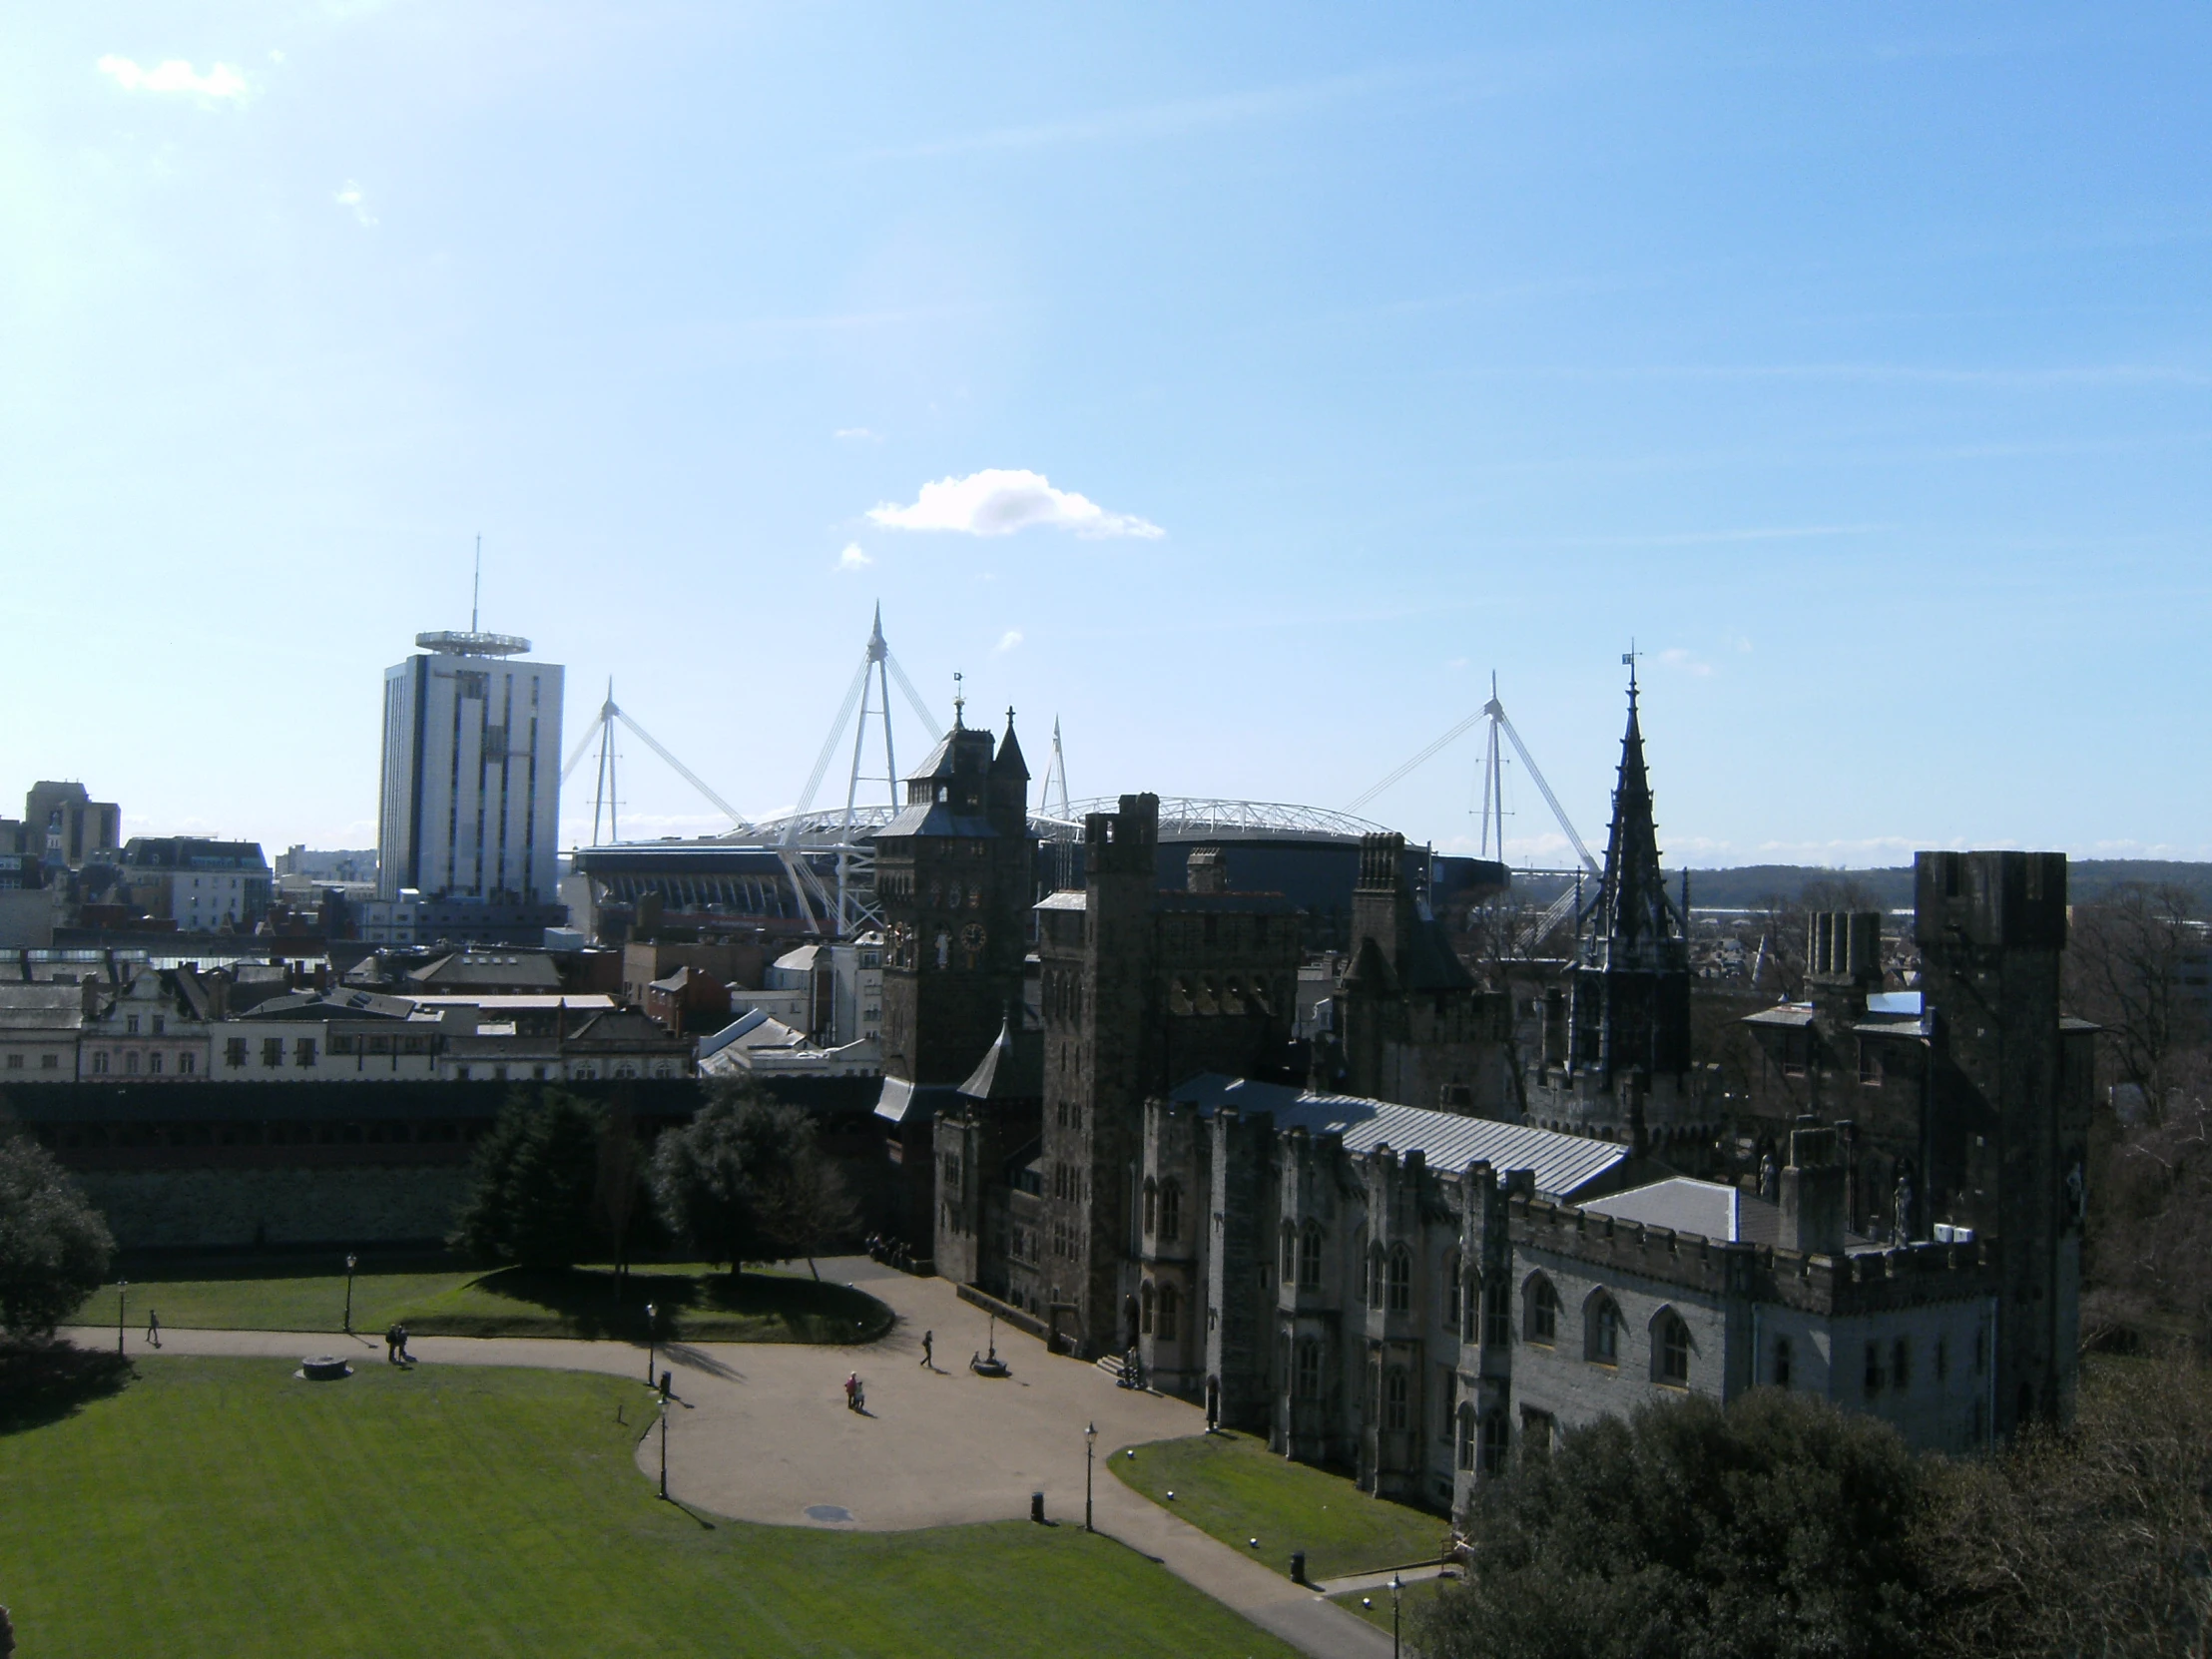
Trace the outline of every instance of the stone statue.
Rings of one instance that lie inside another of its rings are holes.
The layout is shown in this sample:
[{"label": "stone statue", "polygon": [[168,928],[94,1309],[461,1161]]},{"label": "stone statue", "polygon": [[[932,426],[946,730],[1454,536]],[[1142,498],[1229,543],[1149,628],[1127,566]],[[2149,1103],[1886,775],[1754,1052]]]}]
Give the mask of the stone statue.
[{"label": "stone statue", "polygon": [[1903,1245],[1912,1241],[1912,1215],[1914,1195],[1910,1166],[1901,1164],[1894,1195],[1894,1244]]},{"label": "stone statue", "polygon": [[1762,1154],[1758,1174],[1758,1197],[1771,1202],[1778,1200],[1778,1173],[1773,1154]]}]

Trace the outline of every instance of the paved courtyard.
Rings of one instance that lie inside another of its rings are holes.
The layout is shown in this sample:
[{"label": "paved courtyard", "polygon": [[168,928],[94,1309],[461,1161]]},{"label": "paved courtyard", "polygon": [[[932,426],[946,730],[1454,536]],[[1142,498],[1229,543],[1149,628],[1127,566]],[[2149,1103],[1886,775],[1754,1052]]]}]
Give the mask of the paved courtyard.
[{"label": "paved courtyard", "polygon": [[[1081,1526],[1084,1516],[1086,1423],[1098,1426],[1093,1492],[1097,1525],[1277,1635],[1321,1659],[1372,1659],[1388,1650],[1388,1636],[1291,1583],[1279,1570],[1288,1543],[1262,1538],[1260,1551],[1239,1552],[1193,1528],[1123,1485],[1103,1465],[1114,1447],[1204,1431],[1198,1407],[1119,1387],[1093,1365],[1047,1354],[1039,1341],[999,1326],[996,1346],[1014,1374],[1004,1381],[979,1378],[967,1362],[987,1345],[987,1316],[958,1299],[947,1282],[912,1278],[859,1257],[823,1261],[823,1277],[857,1284],[900,1315],[885,1339],[856,1348],[716,1344],[661,1349],[657,1364],[675,1374],[669,1435],[670,1488],[680,1502],[718,1514],[762,1523],[851,1529],[901,1529],[1027,1517],[1032,1491],[1043,1491],[1049,1521]],[[531,1366],[637,1376],[640,1429],[651,1419],[643,1350],[632,1345],[584,1341],[423,1337],[409,1345],[421,1363]],[[346,1339],[322,1335],[179,1330],[165,1333],[164,1354],[300,1356],[339,1349]],[[855,1370],[865,1385],[866,1414],[846,1410],[841,1383]],[[380,1337],[355,1337],[356,1364],[383,1364]],[[658,1437],[646,1435],[637,1449],[641,1471],[658,1478]],[[935,1368],[920,1366],[922,1332],[934,1332]],[[72,1334],[89,1347],[114,1340],[90,1328]],[[129,1352],[146,1349],[134,1330]]]}]

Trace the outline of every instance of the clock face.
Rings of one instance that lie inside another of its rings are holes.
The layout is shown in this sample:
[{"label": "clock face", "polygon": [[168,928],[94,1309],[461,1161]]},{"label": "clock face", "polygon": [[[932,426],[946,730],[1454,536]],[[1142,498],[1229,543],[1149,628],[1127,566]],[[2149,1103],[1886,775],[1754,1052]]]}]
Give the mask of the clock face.
[{"label": "clock face", "polygon": [[980,952],[984,945],[986,936],[984,928],[980,923],[970,922],[963,927],[960,936],[963,948],[970,953]]}]

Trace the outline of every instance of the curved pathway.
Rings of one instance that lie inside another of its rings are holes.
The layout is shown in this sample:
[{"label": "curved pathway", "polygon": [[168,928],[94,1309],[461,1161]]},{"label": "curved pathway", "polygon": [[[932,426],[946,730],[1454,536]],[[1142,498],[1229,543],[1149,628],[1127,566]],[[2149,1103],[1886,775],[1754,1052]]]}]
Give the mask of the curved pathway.
[{"label": "curved pathway", "polygon": [[[939,1279],[916,1279],[858,1257],[822,1262],[824,1277],[856,1284],[892,1307],[900,1319],[886,1337],[862,1347],[744,1344],[677,1345],[657,1351],[655,1364],[675,1374],[668,1439],[671,1495],[715,1514],[772,1524],[893,1530],[1027,1517],[1031,1492],[1044,1492],[1047,1517],[1060,1525],[1084,1522],[1086,1423],[1098,1427],[1091,1483],[1094,1524],[1315,1659],[1379,1659],[1390,1646],[1386,1634],[1171,1515],[1124,1485],[1102,1465],[1115,1447],[1204,1431],[1201,1411],[1186,1402],[1119,1388],[1092,1365],[1049,1355],[1039,1341],[1000,1325],[996,1343],[1014,1375],[995,1381],[974,1376],[966,1357],[986,1347],[988,1319]],[[540,1367],[637,1377],[643,1397],[647,1356],[641,1345],[559,1339],[425,1337],[408,1345],[420,1363]],[[356,1364],[383,1364],[380,1336],[169,1330],[161,1354],[289,1357],[357,1348]],[[863,1378],[867,1411],[844,1409],[841,1382],[853,1370]],[[658,1478],[658,1436],[640,1440],[639,1467]],[[69,1334],[85,1347],[108,1346],[114,1332],[84,1327]],[[921,1367],[921,1334],[934,1332],[935,1368]],[[1287,1553],[1287,1543],[1261,1540],[1269,1562]],[[129,1352],[153,1353],[133,1331]]]}]

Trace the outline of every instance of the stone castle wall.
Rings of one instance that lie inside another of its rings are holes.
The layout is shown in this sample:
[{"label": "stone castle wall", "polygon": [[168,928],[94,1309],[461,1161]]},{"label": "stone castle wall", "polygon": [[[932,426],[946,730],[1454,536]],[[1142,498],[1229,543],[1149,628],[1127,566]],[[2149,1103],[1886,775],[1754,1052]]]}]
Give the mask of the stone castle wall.
[{"label": "stone castle wall", "polygon": [[353,1246],[442,1242],[470,1188],[471,1172],[466,1166],[403,1167],[105,1170],[76,1172],[91,1202],[104,1213],[119,1245],[126,1249],[176,1249],[317,1244]]}]

